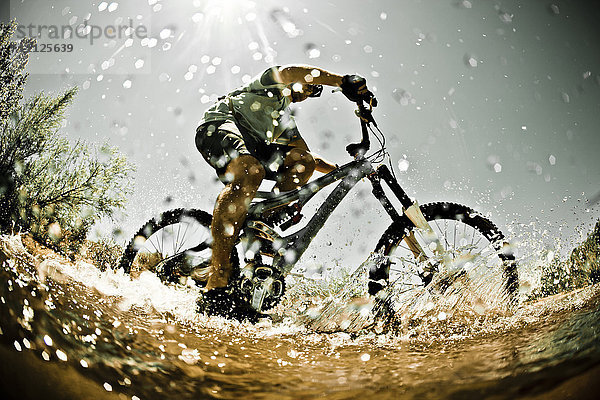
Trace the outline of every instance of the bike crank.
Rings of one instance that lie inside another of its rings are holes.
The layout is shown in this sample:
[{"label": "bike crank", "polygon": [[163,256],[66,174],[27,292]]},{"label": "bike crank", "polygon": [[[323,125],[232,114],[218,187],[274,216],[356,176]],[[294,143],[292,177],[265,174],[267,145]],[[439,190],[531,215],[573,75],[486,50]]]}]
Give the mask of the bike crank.
[{"label": "bike crank", "polygon": [[248,263],[241,271],[240,284],[240,291],[244,299],[254,311],[261,312],[267,310],[275,306],[281,299],[285,290],[285,280],[281,273],[276,269],[268,265]]}]

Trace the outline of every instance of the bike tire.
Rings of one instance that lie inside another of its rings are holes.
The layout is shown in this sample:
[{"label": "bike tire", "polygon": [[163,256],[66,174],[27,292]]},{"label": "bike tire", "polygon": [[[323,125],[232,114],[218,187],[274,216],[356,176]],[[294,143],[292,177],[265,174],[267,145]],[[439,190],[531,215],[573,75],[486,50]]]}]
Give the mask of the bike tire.
[{"label": "bike tire", "polygon": [[[132,274],[132,266],[135,266],[136,258],[149,242],[154,243],[151,239],[159,234],[162,240],[170,230],[174,233],[176,225],[178,229],[176,239],[182,243],[176,248],[165,250],[160,249],[154,244],[155,249],[163,257],[168,256],[175,260],[177,256],[190,250],[199,238],[204,240],[206,250],[210,248],[210,225],[213,217],[208,213],[201,210],[180,208],[166,211],[146,222],[133,236],[127,245],[117,268],[123,269],[125,273]],[[163,281],[172,282],[179,282],[184,276],[175,268],[170,268],[159,274],[155,271]],[[229,281],[231,285],[239,276],[239,258],[235,247],[231,253],[232,273]],[[201,227],[203,231],[198,236],[198,231],[190,231],[189,226]],[[202,288],[205,282],[196,280],[195,283]],[[183,225],[187,225],[183,234],[179,228]],[[210,258],[206,258],[204,264],[208,265]],[[190,239],[187,235],[192,237],[193,233],[197,236]]]},{"label": "bike tire", "polygon": [[[449,221],[454,224],[453,241],[456,246],[457,233],[456,226],[460,226],[458,233],[463,226],[465,232],[474,236],[479,235],[489,242],[486,246],[491,246],[490,255],[498,265],[498,269],[502,269],[501,276],[503,287],[509,302],[516,301],[518,289],[518,273],[514,255],[506,248],[504,234],[489,220],[469,207],[459,204],[444,202],[437,202],[420,206],[425,218],[439,235],[451,234],[446,230],[442,230],[440,221],[445,221],[446,227]],[[403,239],[412,232],[418,232],[407,216],[403,215],[399,220],[392,223],[380,238],[375,251],[389,257],[393,255],[399,248]],[[394,282],[390,274],[390,262],[370,271],[369,293],[374,295],[386,286],[381,284],[382,280],[390,284]],[[444,240],[441,241],[445,249],[455,251],[448,238],[444,236]],[[469,249],[469,255],[473,250],[474,238]],[[402,262],[411,262],[410,260],[402,259]],[[466,230],[469,226],[471,231]],[[411,254],[402,249],[406,253]]]}]

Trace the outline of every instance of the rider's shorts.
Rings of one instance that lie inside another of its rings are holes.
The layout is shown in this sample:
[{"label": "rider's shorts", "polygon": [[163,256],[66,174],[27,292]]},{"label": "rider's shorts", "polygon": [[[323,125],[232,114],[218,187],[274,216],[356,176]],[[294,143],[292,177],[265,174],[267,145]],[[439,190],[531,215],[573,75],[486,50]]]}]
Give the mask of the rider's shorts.
[{"label": "rider's shorts", "polygon": [[291,148],[290,146],[272,144],[268,146],[265,145],[259,149],[256,145],[246,143],[242,134],[236,124],[228,121],[223,123],[219,122],[207,123],[198,127],[195,139],[196,147],[203,157],[216,171],[219,179],[224,183],[228,183],[229,180],[225,173],[228,163],[241,155],[251,155],[259,160],[265,170],[265,179],[272,180],[277,180],[278,171],[281,167],[286,154]]}]

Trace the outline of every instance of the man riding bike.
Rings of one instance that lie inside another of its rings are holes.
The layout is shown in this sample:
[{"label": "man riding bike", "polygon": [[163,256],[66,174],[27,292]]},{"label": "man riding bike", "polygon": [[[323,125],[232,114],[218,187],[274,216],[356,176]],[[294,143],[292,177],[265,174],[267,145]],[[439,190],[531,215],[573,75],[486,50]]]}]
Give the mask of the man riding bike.
[{"label": "man riding bike", "polygon": [[339,75],[314,67],[291,65],[282,67],[271,67],[256,77],[249,83],[221,98],[206,111],[197,129],[196,146],[206,161],[214,168],[225,187],[217,198],[211,225],[212,242],[212,256],[208,275],[201,278],[207,281],[205,290],[224,287],[228,284],[232,268],[229,257],[237,239],[241,227],[246,217],[249,204],[256,194],[263,179],[276,181],[274,191],[287,191],[295,189],[307,183],[314,171],[328,173],[335,169],[335,165],[310,152],[289,111],[290,103],[300,102],[310,97],[319,97],[323,85],[341,87],[344,94],[353,101],[373,99],[373,94],[367,89],[365,79],[356,75]]}]

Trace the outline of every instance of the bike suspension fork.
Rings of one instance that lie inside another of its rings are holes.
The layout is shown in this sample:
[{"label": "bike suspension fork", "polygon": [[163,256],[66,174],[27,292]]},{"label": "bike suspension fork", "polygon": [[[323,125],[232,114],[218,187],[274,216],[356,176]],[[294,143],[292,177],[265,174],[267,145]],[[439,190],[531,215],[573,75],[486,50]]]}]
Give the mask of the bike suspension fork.
[{"label": "bike suspension fork", "polygon": [[[381,203],[394,222],[399,221],[400,216],[385,194],[381,184],[381,179],[383,179],[400,201],[404,210],[410,209],[415,207],[415,205],[393,177],[386,165],[383,165],[378,168],[377,172],[369,176],[370,181],[372,182],[373,188],[372,192]],[[423,250],[414,238],[414,234],[411,232],[405,239],[408,246],[418,260],[420,261],[424,261]]]},{"label": "bike suspension fork", "polygon": [[[377,173],[370,176],[369,177],[373,185],[373,193],[380,201],[385,209],[391,217],[393,221],[397,221],[400,217],[398,213],[392,205],[383,191],[380,181],[383,179],[402,204],[404,213],[415,226],[423,231],[426,237],[430,240],[435,243],[435,252],[442,255],[445,263],[449,261],[441,244],[422,212],[417,202],[413,202],[402,188],[386,166],[382,165],[377,169]],[[425,257],[423,250],[416,240],[411,232],[405,239],[408,246],[419,261],[423,261]]]},{"label": "bike suspension fork", "polygon": [[400,201],[405,210],[413,205],[413,203],[404,190],[400,186],[394,178],[388,168],[384,164],[377,169],[377,172],[370,175],[368,177],[371,182],[373,187],[372,192],[376,198],[380,201],[382,205],[393,221],[399,221],[400,216],[386,195],[382,187],[381,182],[382,178]]}]

